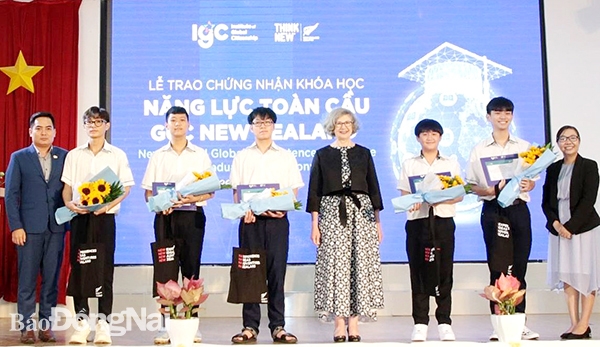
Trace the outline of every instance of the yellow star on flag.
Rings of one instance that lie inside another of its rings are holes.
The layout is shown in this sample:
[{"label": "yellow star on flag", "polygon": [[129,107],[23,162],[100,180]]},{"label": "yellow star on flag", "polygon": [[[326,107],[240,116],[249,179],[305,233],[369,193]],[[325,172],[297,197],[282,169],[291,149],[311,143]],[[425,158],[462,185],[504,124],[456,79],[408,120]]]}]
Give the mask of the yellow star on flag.
[{"label": "yellow star on flag", "polygon": [[18,88],[23,87],[28,90],[32,93],[34,93],[34,87],[32,77],[36,75],[44,66],[28,66],[23,56],[22,50],[20,51],[16,62],[14,66],[0,67],[0,71],[10,77],[10,81],[7,93],[7,95]]}]

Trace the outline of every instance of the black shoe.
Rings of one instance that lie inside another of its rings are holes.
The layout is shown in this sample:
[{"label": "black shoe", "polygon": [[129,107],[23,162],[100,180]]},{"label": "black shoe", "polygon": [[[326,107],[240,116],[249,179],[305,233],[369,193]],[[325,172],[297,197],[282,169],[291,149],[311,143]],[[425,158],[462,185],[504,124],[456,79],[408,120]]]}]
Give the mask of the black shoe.
[{"label": "black shoe", "polygon": [[335,336],[333,337],[333,341],[336,343],[342,343],[346,341],[346,336],[344,335],[340,335],[342,336]]},{"label": "black shoe", "polygon": [[583,334],[576,334],[572,333],[572,332],[565,336],[565,339],[569,340],[586,339],[590,339],[591,337],[591,329],[589,326]]},{"label": "black shoe", "polygon": [[566,332],[560,335],[561,340],[562,339],[567,339],[567,337],[570,333],[571,332]]},{"label": "black shoe", "polygon": [[348,337],[348,341],[351,342],[360,342],[361,340],[361,336],[359,335],[349,335]]}]

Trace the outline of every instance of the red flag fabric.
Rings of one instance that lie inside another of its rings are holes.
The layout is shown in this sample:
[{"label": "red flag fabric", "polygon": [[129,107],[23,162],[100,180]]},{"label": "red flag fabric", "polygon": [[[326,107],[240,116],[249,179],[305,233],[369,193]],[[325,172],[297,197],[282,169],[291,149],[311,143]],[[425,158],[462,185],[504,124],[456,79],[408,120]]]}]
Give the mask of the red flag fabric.
[{"label": "red flag fabric", "polygon": [[[69,150],[76,146],[77,126],[77,105],[79,9],[82,0],[34,0],[30,2],[18,2],[11,0],[0,1],[0,31],[2,35],[0,39],[0,127],[4,136],[0,136],[0,171],[5,171],[12,152],[29,145],[31,141],[28,131],[28,119],[34,113],[40,111],[50,112],[55,116],[57,133],[54,144]],[[12,242],[4,207],[0,206],[0,298],[10,302],[17,302],[17,259],[15,246]],[[66,286],[69,269],[68,254],[68,233],[59,287],[59,303],[65,304]],[[4,205],[4,200],[0,198],[0,205]]]}]

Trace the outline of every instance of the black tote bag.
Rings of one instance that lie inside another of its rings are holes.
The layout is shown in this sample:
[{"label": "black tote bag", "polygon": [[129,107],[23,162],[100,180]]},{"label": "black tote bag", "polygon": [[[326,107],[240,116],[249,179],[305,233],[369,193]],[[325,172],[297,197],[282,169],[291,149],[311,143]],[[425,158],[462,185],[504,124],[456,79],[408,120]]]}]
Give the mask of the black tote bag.
[{"label": "black tote bag", "polygon": [[492,240],[492,244],[489,262],[489,266],[491,271],[499,272],[509,276],[512,272],[513,260],[514,259],[513,252],[513,237],[510,222],[503,209],[499,208],[495,224],[495,232]]},{"label": "black tote bag", "polygon": [[72,264],[72,268],[68,283],[67,295],[82,298],[98,298],[103,296],[103,287],[105,256],[105,245],[101,243],[97,243],[95,233],[97,228],[95,226],[96,218],[90,216],[87,227],[87,242],[78,246],[76,263]]},{"label": "black tote bag", "polygon": [[230,275],[230,282],[227,302],[232,303],[268,303],[266,269],[266,250],[252,250],[234,247]]},{"label": "black tote bag", "polygon": [[176,244],[175,240],[170,237],[173,225],[171,216],[158,215],[155,221],[155,236],[157,241],[151,243],[151,249],[153,264],[153,296],[157,298],[157,282],[162,283],[168,282],[169,280],[178,281],[179,273],[179,249]]}]

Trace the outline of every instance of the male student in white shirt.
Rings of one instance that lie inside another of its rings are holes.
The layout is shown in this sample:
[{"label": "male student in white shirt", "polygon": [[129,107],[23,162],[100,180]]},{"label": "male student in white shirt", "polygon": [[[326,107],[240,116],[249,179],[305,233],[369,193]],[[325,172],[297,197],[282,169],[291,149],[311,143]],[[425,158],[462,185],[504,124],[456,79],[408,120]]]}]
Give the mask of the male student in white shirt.
[{"label": "male student in white shirt", "polygon": [[[211,168],[212,164],[206,150],[191,143],[187,140],[189,125],[189,114],[183,107],[173,106],[167,112],[165,117],[166,127],[170,135],[169,143],[154,152],[150,159],[141,185],[145,192],[146,200],[153,195],[153,183],[176,183],[193,171],[201,173]],[[205,232],[206,217],[203,208],[207,204],[206,200],[212,198],[215,194],[202,194],[182,197],[173,208],[155,214],[154,219],[155,238],[157,242],[165,238],[174,240],[178,248],[180,270],[183,277],[198,279],[200,274],[201,257]],[[154,344],[169,344],[169,334],[162,328],[154,339]],[[200,343],[202,338],[199,330],[193,342]]]},{"label": "male student in white shirt", "polygon": [[[267,251],[268,309],[269,327],[273,341],[280,343],[297,343],[297,338],[293,334],[286,332],[284,312],[285,308],[284,286],[289,246],[289,222],[285,211],[268,211],[258,217],[249,210],[241,220],[239,225],[240,241],[240,248],[263,249]],[[252,111],[248,117],[248,121],[255,136],[255,142],[235,155],[231,168],[230,181],[233,188],[234,201],[238,202],[238,186],[250,184],[278,184],[280,188],[292,188],[296,197],[298,189],[304,185],[295,157],[291,152],[275,144],[272,139],[272,135],[277,118],[276,114],[269,108],[259,107]],[[232,337],[231,341],[235,344],[254,343],[259,332],[260,320],[261,315],[260,304],[243,304],[243,327],[242,332]]]}]

